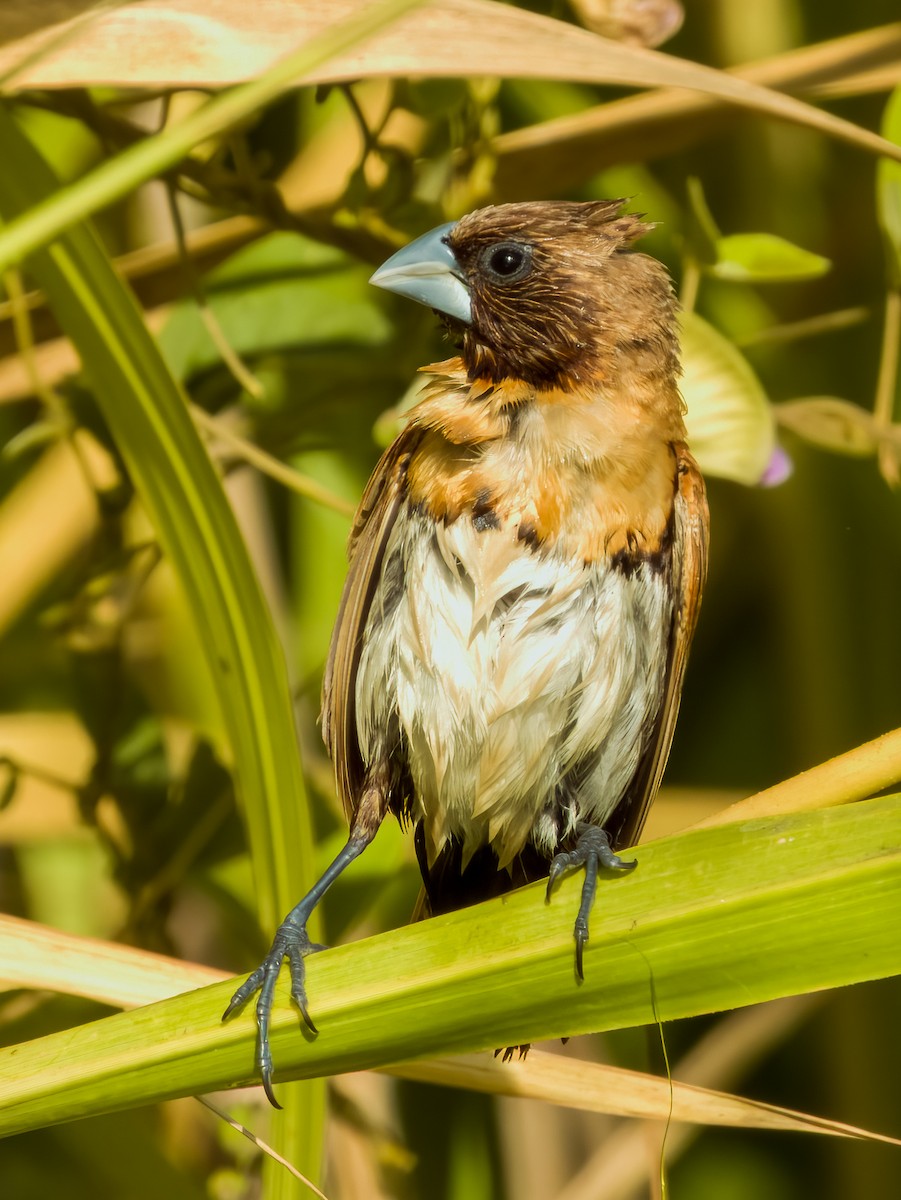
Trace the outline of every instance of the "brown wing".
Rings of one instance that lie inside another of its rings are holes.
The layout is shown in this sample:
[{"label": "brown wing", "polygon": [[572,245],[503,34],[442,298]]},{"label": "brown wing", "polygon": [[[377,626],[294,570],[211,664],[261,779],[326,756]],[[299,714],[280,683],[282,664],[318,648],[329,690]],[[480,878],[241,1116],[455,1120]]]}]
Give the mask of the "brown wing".
[{"label": "brown wing", "polygon": [[355,713],[355,684],[362,644],[363,632],[380,572],[384,550],[405,492],[406,473],[411,455],[422,434],[420,430],[408,428],[397,438],[378,463],[368,483],[356,514],[348,545],[349,568],[342,595],[324,674],[322,698],[322,730],[325,743],[334,765],[336,786],[349,822],[353,819],[365,773],[358,746]]},{"label": "brown wing", "polygon": [[709,518],[704,482],[697,465],[683,443],[674,446],[677,463],[677,484],[674,502],[672,575],[675,604],[662,702],[657,720],[629,789],[605,827],[615,847],[633,845],[639,837],[652,802],[659,788],[670,750],[680,703],[688,652],[696,625],[706,574]]}]

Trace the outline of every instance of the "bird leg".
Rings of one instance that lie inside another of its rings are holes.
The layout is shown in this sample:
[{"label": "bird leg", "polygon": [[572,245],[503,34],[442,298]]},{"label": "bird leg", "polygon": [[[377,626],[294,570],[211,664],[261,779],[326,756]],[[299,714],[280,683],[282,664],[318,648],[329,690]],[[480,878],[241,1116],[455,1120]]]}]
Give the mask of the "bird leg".
[{"label": "bird leg", "polygon": [[602,828],[580,822],[576,829],[577,841],[573,850],[557,854],[552,861],[549,874],[546,897],[549,902],[554,883],[561,874],[584,864],[586,869],[586,874],[582,889],[580,905],[574,927],[574,935],[576,943],[576,968],[579,979],[584,979],[583,964],[583,952],[585,943],[589,940],[588,919],[595,895],[599,865],[609,870],[632,871],[638,863],[634,860],[626,862],[613,851],[607,834]]},{"label": "bird leg", "polygon": [[222,1017],[223,1022],[259,991],[255,1018],[257,1022],[256,1064],[266,1096],[274,1108],[281,1108],[275,1097],[272,1084],[273,1065],[269,1033],[275,988],[283,960],[287,957],[291,979],[291,994],[311,1034],[319,1033],[307,1009],[304,960],[309,954],[325,949],[323,945],[312,942],[307,932],[306,925],[314,909],[334,881],[370,844],[387,810],[387,789],[381,786],[381,779],[372,771],[368,776],[347,843],[312,888],[287,915],[278,928],[269,951],[262,962],[235,992]]}]

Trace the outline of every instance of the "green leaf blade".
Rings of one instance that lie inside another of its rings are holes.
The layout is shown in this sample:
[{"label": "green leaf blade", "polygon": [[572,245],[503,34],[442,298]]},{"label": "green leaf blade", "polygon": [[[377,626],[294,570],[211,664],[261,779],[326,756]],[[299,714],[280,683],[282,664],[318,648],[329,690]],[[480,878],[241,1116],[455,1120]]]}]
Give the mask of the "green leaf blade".
[{"label": "green leaf blade", "polygon": [[[668,1020],[900,973],[901,958],[895,920],[901,898],[901,850],[897,837],[901,797],[895,796],[842,807],[691,832],[638,848],[639,869],[627,877],[601,879],[587,950],[584,985],[574,978],[572,929],[582,879],[566,879],[546,906],[540,884],[479,906],[315,956],[308,961],[308,994],[319,1036],[306,1035],[281,981],[273,1027],[273,1051],[283,1077],[312,1076],[379,1066],[418,1056],[480,1049],[606,1029]],[[249,1011],[223,1027],[217,1017],[232,987],[226,983],[0,1052],[0,1134],[252,1079],[254,1027]]]},{"label": "green leaf blade", "polygon": [[[301,768],[286,663],[265,599],[222,485],[189,416],[181,394],[144,322],[131,293],[122,285],[92,228],[79,224],[34,256],[29,263],[62,325],[77,347],[100,407],[165,550],[186,593],[216,691],[228,743],[227,749],[248,825],[261,924],[268,933],[314,880],[314,839]],[[55,177],[6,111],[0,108],[0,137],[10,169],[0,181],[0,209],[5,219],[26,211],[57,188]],[[294,1150],[311,1175],[318,1173],[325,1100],[322,1086],[307,1088],[307,1139]]]}]

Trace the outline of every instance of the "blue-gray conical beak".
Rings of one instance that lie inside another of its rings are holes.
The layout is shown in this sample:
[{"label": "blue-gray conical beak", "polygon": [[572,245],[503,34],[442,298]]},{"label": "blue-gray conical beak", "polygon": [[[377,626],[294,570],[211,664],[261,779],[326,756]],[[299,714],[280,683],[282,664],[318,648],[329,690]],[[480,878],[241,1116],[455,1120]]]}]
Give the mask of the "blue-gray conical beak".
[{"label": "blue-gray conical beak", "polygon": [[410,243],[387,260],[371,277],[370,282],[376,286],[404,295],[467,324],[471,323],[471,304],[469,290],[462,279],[459,265],[453,252],[443,239],[454,227],[455,221],[440,226]]}]

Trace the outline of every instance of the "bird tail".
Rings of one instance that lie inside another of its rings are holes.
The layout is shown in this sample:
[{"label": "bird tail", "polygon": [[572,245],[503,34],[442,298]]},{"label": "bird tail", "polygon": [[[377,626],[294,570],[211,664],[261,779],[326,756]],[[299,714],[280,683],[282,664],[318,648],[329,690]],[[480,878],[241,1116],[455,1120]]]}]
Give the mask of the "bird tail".
[{"label": "bird tail", "polygon": [[411,916],[411,921],[418,921],[434,915],[457,910],[506,893],[525,884],[548,877],[549,861],[530,844],[504,869],[499,869],[497,856],[489,845],[478,848],[463,868],[462,844],[454,838],[448,840],[433,863],[429,866],[423,827],[421,821],[415,828],[414,841],[423,884]]}]

